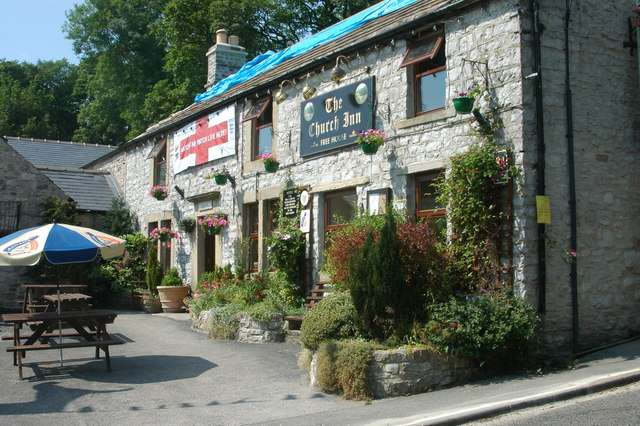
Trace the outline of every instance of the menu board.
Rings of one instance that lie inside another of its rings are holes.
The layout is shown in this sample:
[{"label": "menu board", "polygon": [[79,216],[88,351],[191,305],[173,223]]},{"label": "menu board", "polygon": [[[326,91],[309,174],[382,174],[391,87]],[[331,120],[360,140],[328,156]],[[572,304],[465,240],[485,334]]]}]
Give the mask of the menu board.
[{"label": "menu board", "polygon": [[288,218],[293,218],[298,216],[298,203],[299,193],[296,188],[291,188],[283,190],[283,208],[284,216]]}]

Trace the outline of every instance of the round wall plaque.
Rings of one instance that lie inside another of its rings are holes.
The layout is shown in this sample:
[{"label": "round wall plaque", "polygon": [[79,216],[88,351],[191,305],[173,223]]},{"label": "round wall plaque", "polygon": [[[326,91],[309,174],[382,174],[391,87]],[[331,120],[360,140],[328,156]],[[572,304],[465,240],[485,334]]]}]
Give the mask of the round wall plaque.
[{"label": "round wall plaque", "polygon": [[307,190],[303,190],[300,194],[300,202],[303,207],[306,207],[309,202],[309,197],[310,199],[309,193]]}]

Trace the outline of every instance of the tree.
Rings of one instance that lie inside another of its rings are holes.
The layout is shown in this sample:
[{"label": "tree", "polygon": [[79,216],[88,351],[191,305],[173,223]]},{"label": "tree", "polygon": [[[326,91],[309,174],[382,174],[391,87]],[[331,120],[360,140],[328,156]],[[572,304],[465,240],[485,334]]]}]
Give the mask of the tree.
[{"label": "tree", "polygon": [[151,124],[189,105],[196,94],[204,91],[207,66],[205,52],[215,43],[215,30],[225,28],[232,34],[238,35],[250,58],[269,50],[280,50],[323,28],[327,27],[378,1],[376,0],[324,0],[309,2],[297,0],[86,0],[68,13],[68,21],[64,28],[81,58],[76,95],[82,95],[84,100],[78,117],[79,127],[74,136],[74,140],[97,143],[115,144],[139,135]]},{"label": "tree", "polygon": [[23,62],[0,60],[0,135],[66,140],[70,141],[77,126],[76,117],[79,105],[79,98],[72,93],[77,79],[77,67],[64,60],[56,61],[39,61],[35,64]]},{"label": "tree", "polygon": [[105,221],[106,231],[111,234],[119,236],[122,236],[133,233],[133,218],[122,197],[112,198],[111,206],[105,215]]}]

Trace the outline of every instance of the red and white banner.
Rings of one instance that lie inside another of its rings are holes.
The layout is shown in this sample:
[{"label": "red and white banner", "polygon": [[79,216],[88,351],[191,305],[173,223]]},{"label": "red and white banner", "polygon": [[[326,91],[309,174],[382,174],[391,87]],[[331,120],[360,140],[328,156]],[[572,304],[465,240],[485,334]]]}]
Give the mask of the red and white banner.
[{"label": "red and white banner", "polygon": [[190,167],[201,165],[213,160],[236,154],[235,135],[236,127],[235,108],[233,105],[190,123],[174,133],[173,138],[172,162],[174,175]]}]

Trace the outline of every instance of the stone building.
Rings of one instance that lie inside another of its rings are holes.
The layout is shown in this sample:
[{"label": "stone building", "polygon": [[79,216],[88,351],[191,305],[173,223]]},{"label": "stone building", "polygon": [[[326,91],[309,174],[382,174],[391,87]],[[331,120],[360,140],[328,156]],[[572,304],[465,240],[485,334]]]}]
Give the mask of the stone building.
[{"label": "stone building", "polygon": [[[215,69],[233,73],[244,50],[222,32],[211,54],[208,88],[193,104],[151,127],[94,165],[111,173],[146,231],[160,225],[176,228],[179,219],[219,212],[226,214],[231,224],[218,236],[209,236],[196,228],[160,254],[165,264],[177,267],[190,284],[213,265],[232,264],[238,239],[248,239],[252,269],[267,269],[266,249],[261,238],[270,232],[272,209],[288,184],[297,187],[293,213],[308,222],[309,283],[322,279],[320,269],[326,232],[335,226],[333,216],[352,217],[357,206],[375,210],[385,199],[419,217],[443,215],[419,189],[449,168],[448,158],[478,142],[468,134],[474,125],[471,115],[455,113],[451,100],[473,81],[487,87],[503,123],[502,143],[511,148],[523,175],[512,183],[510,249],[508,254],[515,293],[530,300],[542,313],[543,344],[552,352],[573,352],[622,339],[640,332],[640,272],[638,96],[638,66],[635,36],[630,35],[633,1],[577,0],[567,6],[551,0],[387,0],[277,54],[260,56],[229,78],[216,82]],[[354,141],[357,130],[383,129],[389,140],[375,155],[364,155]],[[231,171],[232,182],[221,186],[204,177],[223,165]],[[276,173],[265,172],[259,155],[274,153],[281,163]],[[169,197],[161,202],[149,196],[149,188],[160,183],[171,189]],[[538,214],[536,196],[546,196],[550,206],[550,223]],[[579,254],[573,263],[565,263],[566,253],[573,248]],[[216,63],[225,60],[225,51],[232,54],[233,65]]]},{"label": "stone building", "polygon": [[[100,228],[103,214],[109,209],[112,199],[118,195],[116,184],[105,171],[83,169],[84,166],[115,149],[111,146],[11,137],[0,137],[0,238],[18,230],[38,226],[42,223],[40,204],[49,196],[77,202],[78,222],[83,226]],[[29,266],[0,267],[0,309],[17,309],[16,301],[21,299],[19,284],[30,283]]]}]

